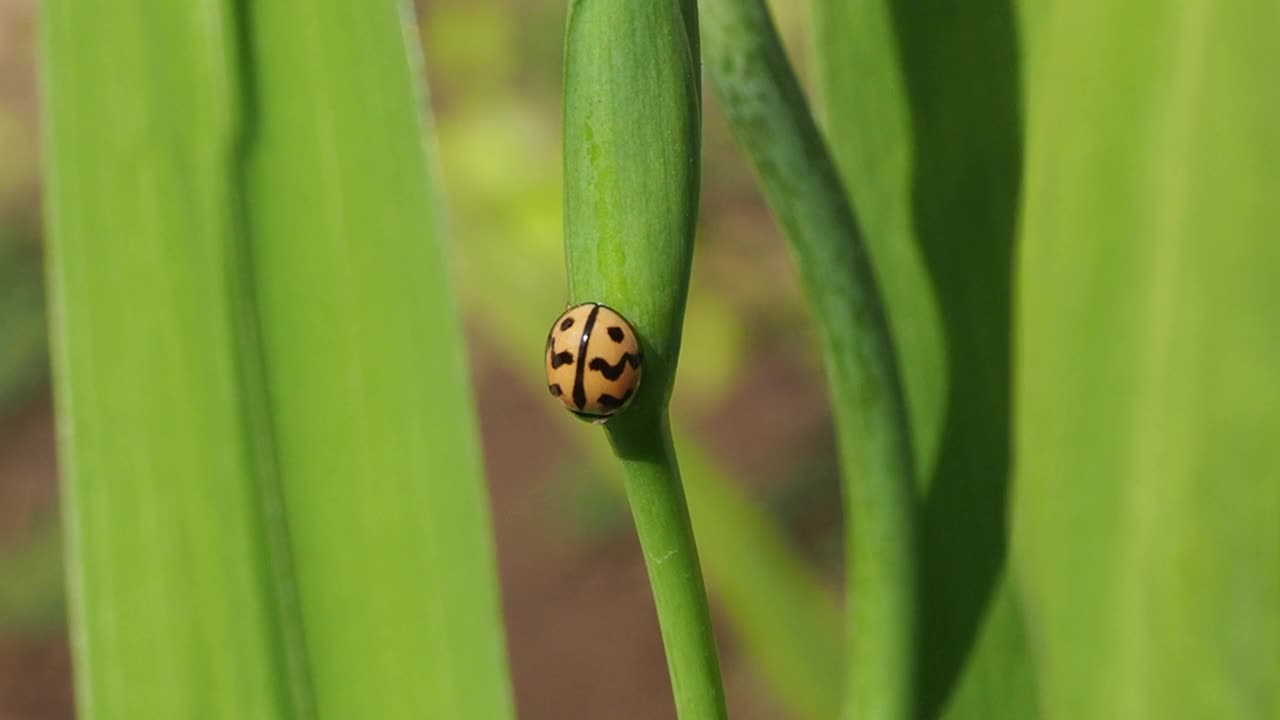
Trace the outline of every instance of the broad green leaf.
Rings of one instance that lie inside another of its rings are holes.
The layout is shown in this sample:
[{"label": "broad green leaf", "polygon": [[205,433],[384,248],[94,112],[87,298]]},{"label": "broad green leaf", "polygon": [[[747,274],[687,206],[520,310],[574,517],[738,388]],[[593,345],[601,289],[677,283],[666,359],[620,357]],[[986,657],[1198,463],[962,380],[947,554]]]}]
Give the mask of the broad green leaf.
[{"label": "broad green leaf", "polygon": [[511,713],[480,464],[459,328],[446,274],[423,124],[417,52],[399,3],[337,4],[177,2],[154,6],[132,1],[101,8],[54,0],[43,11],[52,300],[79,709],[88,717],[506,717]]},{"label": "broad green leaf", "polygon": [[245,68],[254,81],[248,93],[244,176],[247,233],[283,506],[293,556],[297,598],[317,708],[331,717],[504,717],[512,714],[478,441],[459,322],[446,268],[430,168],[424,149],[421,82],[415,30],[398,2],[316,4],[298,0],[247,4]]},{"label": "broad green leaf", "polygon": [[922,490],[920,521],[921,601],[920,653],[921,707],[924,716],[981,717],[1032,717],[1029,675],[1007,672],[1027,662],[1021,621],[1006,581],[1007,523],[1005,519],[1011,467],[1012,262],[1021,187],[1022,131],[1020,45],[1012,7],[1004,0],[957,4],[814,0],[815,55],[829,141],[866,235],[884,291],[905,380]]},{"label": "broad green leaf", "polygon": [[1024,2],[1034,50],[1028,87],[1026,181],[1019,268],[1016,438],[1018,450],[1014,563],[1035,653],[1044,718],[1270,718],[1280,714],[1280,472],[1280,323],[1280,249],[1276,228],[1280,226],[1280,89],[1272,75],[1280,62],[1280,4],[1198,0],[1176,3],[1083,1],[1068,3]]},{"label": "broad green leaf", "polygon": [[274,547],[261,498],[272,477],[260,444],[255,441],[240,349],[251,334],[231,292],[241,269],[235,253],[240,233],[234,204],[236,79],[233,19],[225,6],[210,2],[84,4],[70,0],[41,3],[50,299],[73,646],[79,712],[90,718],[233,718],[298,716],[308,702],[306,682],[291,669],[298,655],[281,589],[290,583]]}]

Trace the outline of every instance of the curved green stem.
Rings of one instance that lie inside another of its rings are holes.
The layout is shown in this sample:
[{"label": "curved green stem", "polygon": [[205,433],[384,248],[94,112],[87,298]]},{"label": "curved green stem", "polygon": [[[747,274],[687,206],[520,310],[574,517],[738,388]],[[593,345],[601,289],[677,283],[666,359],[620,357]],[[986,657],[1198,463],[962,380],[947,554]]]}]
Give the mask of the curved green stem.
[{"label": "curved green stem", "polygon": [[846,506],[847,597],[849,620],[846,714],[860,719],[914,717],[916,590],[914,475],[905,405],[886,317],[857,221],[762,0],[702,0],[703,47],[709,74],[737,138],[747,152],[770,205],[788,237],[813,312],[835,416]]},{"label": "curved green stem", "polygon": [[718,719],[727,717],[714,635],[698,555],[666,412],[659,415],[646,414],[637,418],[620,418],[609,424],[609,438],[626,471],[626,491],[645,560],[663,638],[675,703],[680,720]]}]

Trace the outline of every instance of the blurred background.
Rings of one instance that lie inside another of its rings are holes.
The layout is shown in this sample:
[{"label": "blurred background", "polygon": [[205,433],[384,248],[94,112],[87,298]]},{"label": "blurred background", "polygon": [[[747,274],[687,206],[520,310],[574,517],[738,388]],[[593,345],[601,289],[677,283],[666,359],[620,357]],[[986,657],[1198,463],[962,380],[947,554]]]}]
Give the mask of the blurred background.
[{"label": "blurred background", "polygon": [[[433,0],[419,3],[457,288],[462,296],[480,412],[512,671],[520,718],[566,718],[565,698],[574,698],[573,717],[652,718],[672,715],[667,673],[641,556],[621,497],[597,465],[600,455],[582,451],[583,429],[544,394],[540,351],[543,328],[510,328],[528,316],[511,308],[537,308],[548,324],[564,306],[565,284],[561,238],[560,81],[565,4],[562,0]],[[708,91],[704,133],[702,216],[674,413],[685,442],[699,445],[717,468],[744,484],[821,574],[835,597],[840,580],[838,482],[820,373],[784,245],[764,207],[745,163]],[[33,0],[0,0],[0,720],[72,718],[70,663],[65,633],[55,443],[45,340]],[[722,621],[718,630],[731,713],[738,718],[776,718],[784,715]],[[803,3],[774,8],[794,61],[805,75]],[[510,347],[512,338],[535,337],[529,347]]]}]

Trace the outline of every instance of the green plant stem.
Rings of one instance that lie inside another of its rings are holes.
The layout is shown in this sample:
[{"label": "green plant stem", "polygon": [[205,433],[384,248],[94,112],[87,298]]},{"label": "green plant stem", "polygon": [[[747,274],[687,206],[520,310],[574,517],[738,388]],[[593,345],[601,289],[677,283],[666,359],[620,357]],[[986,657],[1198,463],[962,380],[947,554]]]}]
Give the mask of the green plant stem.
[{"label": "green plant stem", "polygon": [[682,720],[718,719],[726,716],[713,634],[688,512],[671,441],[666,409],[674,384],[698,209],[700,114],[694,43],[695,12],[690,2],[636,2],[632,0],[574,0],[566,29],[564,130],[565,174],[565,242],[571,302],[600,302],[610,306],[632,322],[644,354],[644,379],[630,407],[608,423],[608,435],[627,475],[626,487],[647,563],[666,650],[677,712]]},{"label": "green plant stem", "polygon": [[769,203],[789,239],[814,318],[833,405],[844,484],[846,520],[846,579],[849,622],[846,714],[857,719],[914,717],[916,589],[914,474],[904,400],[885,314],[857,221],[764,4],[759,0],[703,0],[701,18],[707,69],[736,136],[746,150]]},{"label": "green plant stem", "polygon": [[636,427],[635,421],[610,430],[609,438],[626,471],[625,487],[645,560],[664,643],[675,703],[681,720],[696,720],[727,717],[714,635],[698,555],[667,416],[663,414],[639,419],[645,427]]}]

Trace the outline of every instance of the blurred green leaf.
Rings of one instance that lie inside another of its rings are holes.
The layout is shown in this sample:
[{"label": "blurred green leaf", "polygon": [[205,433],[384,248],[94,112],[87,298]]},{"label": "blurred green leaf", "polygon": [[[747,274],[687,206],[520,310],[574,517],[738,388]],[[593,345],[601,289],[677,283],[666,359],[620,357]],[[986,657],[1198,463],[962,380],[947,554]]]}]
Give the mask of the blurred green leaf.
[{"label": "blurred green leaf", "polygon": [[1072,3],[1023,2],[1030,49],[1026,194],[1020,257],[1017,384],[1018,480],[1014,507],[1015,569],[1030,627],[1044,718],[1280,718],[1280,489],[1280,287],[1275,276],[1280,264],[1280,88],[1272,75],[1280,62],[1280,4],[1084,0]]},{"label": "blurred green leaf", "polygon": [[504,717],[512,715],[479,457],[459,329],[445,268],[423,131],[418,61],[400,4],[387,1],[357,6],[197,2],[87,7],[57,0],[42,5],[55,350],[79,709],[93,717]]},{"label": "blurred green leaf", "polygon": [[785,707],[798,717],[818,719],[837,717],[840,708],[843,675],[841,621],[836,600],[819,585],[813,568],[801,559],[771,518],[715,467],[711,458],[694,444],[681,445],[681,462],[690,508],[710,587],[732,623],[746,650]]},{"label": "blurred green leaf", "polygon": [[253,77],[245,165],[247,224],[268,394],[298,594],[317,708],[336,717],[504,717],[512,714],[486,502],[463,344],[444,256],[429,159],[424,154],[419,50],[398,2],[316,7],[300,1],[248,5],[246,67]]},{"label": "blurred green leaf", "polygon": [[721,106],[756,175],[770,210],[783,230],[804,289],[825,374],[840,463],[845,523],[845,616],[844,715],[861,717],[909,718],[917,715],[918,594],[915,467],[905,394],[885,306],[868,248],[835,166],[763,0],[704,0],[702,4],[708,72]]},{"label": "blurred green leaf", "polygon": [[847,187],[862,219],[886,300],[903,369],[921,477],[920,554],[921,569],[920,698],[923,716],[974,717],[1032,717],[1035,713],[1028,673],[1010,672],[1026,664],[1027,651],[1016,604],[1006,583],[1007,500],[1010,472],[1010,398],[1012,261],[1020,194],[1022,148],[1019,39],[1010,0],[944,5],[875,1],[866,3],[814,0],[816,60],[828,135]]}]

